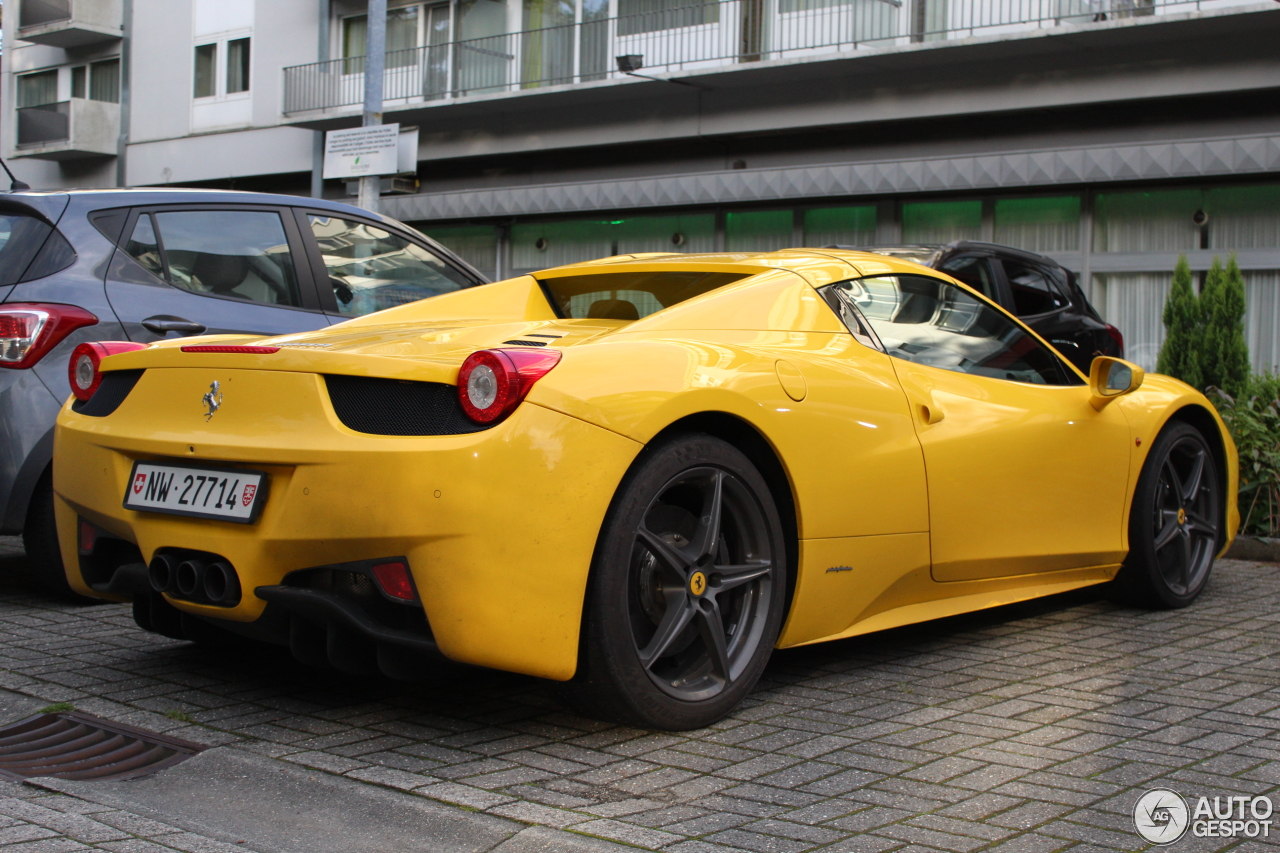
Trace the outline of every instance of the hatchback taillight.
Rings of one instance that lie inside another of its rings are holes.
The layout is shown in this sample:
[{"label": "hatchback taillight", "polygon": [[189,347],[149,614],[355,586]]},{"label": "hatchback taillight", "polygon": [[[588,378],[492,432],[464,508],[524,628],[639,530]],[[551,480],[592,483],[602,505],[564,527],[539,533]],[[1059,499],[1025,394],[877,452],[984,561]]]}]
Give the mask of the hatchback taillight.
[{"label": "hatchback taillight", "polygon": [[72,305],[40,303],[9,303],[0,306],[0,367],[21,369],[30,368],[74,330],[83,327],[98,324],[98,318],[84,309]]},{"label": "hatchback taillight", "polygon": [[97,390],[102,381],[100,366],[102,359],[114,354],[146,348],[146,344],[132,342],[108,341],[81,343],[73,352],[68,366],[70,386],[74,395],[80,401],[88,401]]},{"label": "hatchback taillight", "polygon": [[458,375],[458,393],[461,406],[468,417],[479,424],[493,424],[510,414],[526,396],[534,383],[552,369],[561,359],[561,351],[552,349],[542,350],[493,349],[475,352],[464,361]]},{"label": "hatchback taillight", "polygon": [[1118,352],[1117,357],[1124,358],[1124,341],[1123,336],[1119,329],[1110,324],[1105,324],[1105,329],[1109,336],[1114,340],[1118,347]]}]

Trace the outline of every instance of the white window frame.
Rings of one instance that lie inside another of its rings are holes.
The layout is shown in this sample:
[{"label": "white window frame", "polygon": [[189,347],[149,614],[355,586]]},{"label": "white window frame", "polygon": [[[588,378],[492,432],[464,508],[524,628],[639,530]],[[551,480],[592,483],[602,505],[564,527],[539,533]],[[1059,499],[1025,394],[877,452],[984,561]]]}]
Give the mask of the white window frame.
[{"label": "white window frame", "polygon": [[[193,103],[197,105],[248,99],[252,97],[257,59],[257,52],[251,28],[194,38],[190,49],[191,66],[191,87]],[[246,38],[250,41],[249,86],[245,91],[231,93],[227,92],[228,64],[230,57],[227,43]],[[211,45],[216,45],[214,74],[215,82],[215,93],[207,96],[194,96],[194,89],[196,70],[196,48]]]}]

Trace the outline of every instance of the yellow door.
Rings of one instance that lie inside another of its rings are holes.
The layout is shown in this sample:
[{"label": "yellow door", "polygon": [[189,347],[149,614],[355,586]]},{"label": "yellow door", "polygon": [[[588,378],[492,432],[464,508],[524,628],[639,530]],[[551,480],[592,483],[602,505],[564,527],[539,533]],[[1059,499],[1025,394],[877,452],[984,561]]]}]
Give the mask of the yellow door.
[{"label": "yellow door", "polygon": [[1009,576],[1118,563],[1123,557],[1124,506],[1128,483],[1130,431],[1120,407],[1092,408],[1088,387],[1046,346],[1004,314],[955,285],[925,276],[886,276],[844,284],[893,362],[909,401],[924,454],[929,499],[931,563],[934,580],[953,581]]}]

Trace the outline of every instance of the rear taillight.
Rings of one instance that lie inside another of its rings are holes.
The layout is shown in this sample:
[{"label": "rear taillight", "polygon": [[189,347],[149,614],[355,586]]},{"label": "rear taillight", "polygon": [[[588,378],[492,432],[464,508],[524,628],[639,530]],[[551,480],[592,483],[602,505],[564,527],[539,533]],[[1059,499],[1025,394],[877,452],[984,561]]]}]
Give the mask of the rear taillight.
[{"label": "rear taillight", "polygon": [[84,309],[71,305],[36,303],[10,303],[0,306],[0,367],[23,369],[31,367],[75,329],[98,324],[98,318]]},{"label": "rear taillight", "polygon": [[561,351],[552,349],[542,350],[493,349],[475,352],[464,361],[458,375],[458,395],[463,410],[470,419],[480,424],[493,424],[510,414],[526,396],[534,383],[552,369],[561,359]]},{"label": "rear taillight", "polygon": [[1116,356],[1123,358],[1124,354],[1124,341],[1123,336],[1119,329],[1110,324],[1105,324],[1106,331],[1115,342],[1119,350]]},{"label": "rear taillight", "polygon": [[82,343],[73,351],[68,367],[71,389],[76,398],[81,401],[88,401],[97,390],[102,381],[101,360],[111,355],[147,348],[146,344],[130,342],[108,341]]}]

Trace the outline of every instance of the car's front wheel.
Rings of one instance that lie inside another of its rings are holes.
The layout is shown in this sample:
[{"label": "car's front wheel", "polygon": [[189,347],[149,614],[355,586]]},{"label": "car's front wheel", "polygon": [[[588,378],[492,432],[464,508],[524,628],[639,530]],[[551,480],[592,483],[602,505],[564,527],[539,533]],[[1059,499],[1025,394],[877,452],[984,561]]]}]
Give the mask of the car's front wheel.
[{"label": "car's front wheel", "polygon": [[587,713],[647,728],[685,730],[709,725],[729,713],[755,687],[781,629],[787,586],[786,551],[779,514],[766,482],[747,457],[727,442],[703,435],[683,435],[649,448],[633,468],[614,499],[598,541],[586,605],[579,673],[569,687],[572,702]]},{"label": "car's front wheel", "polygon": [[1213,452],[1202,434],[1186,422],[1172,422],[1156,438],[1140,475],[1130,515],[1129,532],[1130,553],[1111,587],[1112,597],[1121,602],[1156,609],[1187,607],[1201,592],[1208,580],[1221,536],[1220,525],[1223,491]]}]

